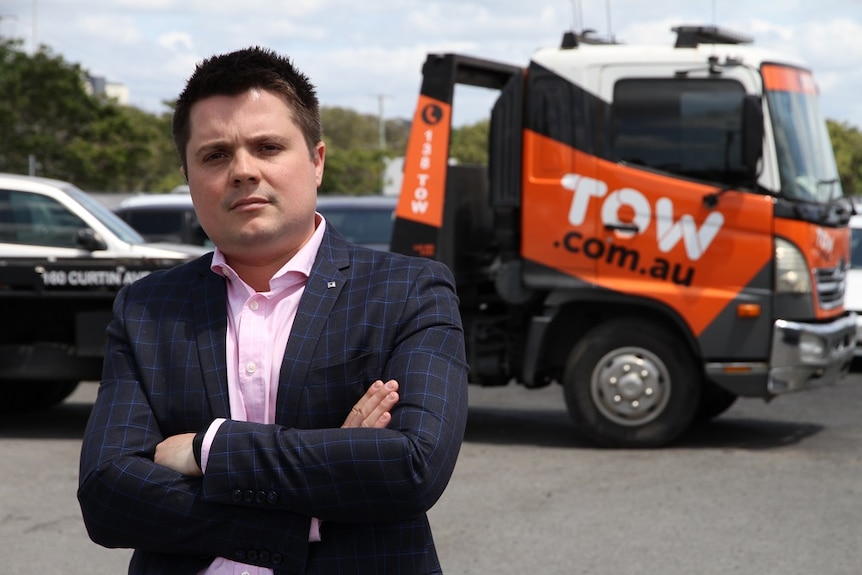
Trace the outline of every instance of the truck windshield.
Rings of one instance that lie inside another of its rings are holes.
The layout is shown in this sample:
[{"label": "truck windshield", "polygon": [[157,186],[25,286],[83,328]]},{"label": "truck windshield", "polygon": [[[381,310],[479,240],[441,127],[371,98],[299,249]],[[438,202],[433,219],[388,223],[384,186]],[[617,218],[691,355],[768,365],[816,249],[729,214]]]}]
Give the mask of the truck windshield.
[{"label": "truck windshield", "polygon": [[843,194],[828,132],[817,103],[817,89],[811,73],[802,69],[773,65],[764,65],[761,69],[775,140],[782,196],[814,203],[826,203],[839,197]]},{"label": "truck windshield", "polygon": [[140,244],[145,243],[144,238],[127,223],[88,194],[76,187],[70,185],[65,187],[65,192],[71,197],[84,207],[116,236],[123,241],[130,244]]}]

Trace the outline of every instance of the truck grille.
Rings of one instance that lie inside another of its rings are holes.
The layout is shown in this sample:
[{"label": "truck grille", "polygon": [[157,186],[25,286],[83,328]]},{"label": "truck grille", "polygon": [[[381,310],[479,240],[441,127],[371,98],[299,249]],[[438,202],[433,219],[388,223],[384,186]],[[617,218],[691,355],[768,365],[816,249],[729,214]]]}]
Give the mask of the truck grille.
[{"label": "truck grille", "polygon": [[838,266],[830,268],[820,268],[814,270],[818,300],[819,304],[822,309],[833,309],[843,304],[846,280],[846,263],[842,260]]}]

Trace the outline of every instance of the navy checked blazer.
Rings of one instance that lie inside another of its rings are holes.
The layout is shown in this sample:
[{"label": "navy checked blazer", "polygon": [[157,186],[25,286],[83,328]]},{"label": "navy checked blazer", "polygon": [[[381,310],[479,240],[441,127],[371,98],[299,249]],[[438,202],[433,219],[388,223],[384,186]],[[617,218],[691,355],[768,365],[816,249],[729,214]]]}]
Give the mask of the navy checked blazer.
[{"label": "navy checked blazer", "polygon": [[[204,430],[216,417],[230,418],[226,368],[226,279],[210,270],[212,254],[175,268],[153,273],[120,291],[114,305],[114,320],[109,324],[103,378],[83,439],[78,497],[89,536],[102,546],[135,548],[128,572],[138,574],[196,574],[218,556],[274,569],[277,574],[420,574],[441,573],[426,514],[443,492],[453,471],[465,428],[467,409],[467,375],[463,331],[451,273],[442,263],[354,246],[328,227],[302,297],[281,368],[274,425],[227,420],[215,436],[204,478],[189,478],[152,462],[156,445],[170,435]],[[400,398],[387,429],[339,429],[346,415],[374,380],[398,380]],[[308,543],[311,516],[322,519],[322,542]]]}]

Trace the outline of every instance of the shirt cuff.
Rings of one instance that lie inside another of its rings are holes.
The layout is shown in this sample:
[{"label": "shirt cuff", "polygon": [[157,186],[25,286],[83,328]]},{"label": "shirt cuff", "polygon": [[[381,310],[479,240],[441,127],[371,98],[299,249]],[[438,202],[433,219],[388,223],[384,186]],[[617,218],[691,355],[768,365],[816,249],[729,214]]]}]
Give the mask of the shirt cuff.
[{"label": "shirt cuff", "polygon": [[321,522],[317,517],[312,517],[309,532],[309,542],[317,542],[321,541],[320,526]]},{"label": "shirt cuff", "polygon": [[[205,473],[210,450],[212,443],[219,428],[227,420],[224,418],[217,418],[209,426],[205,433],[199,433],[195,438],[193,445],[195,452],[195,457],[203,473]],[[196,450],[198,442],[200,445],[200,454]],[[199,437],[201,438],[199,442]]]}]

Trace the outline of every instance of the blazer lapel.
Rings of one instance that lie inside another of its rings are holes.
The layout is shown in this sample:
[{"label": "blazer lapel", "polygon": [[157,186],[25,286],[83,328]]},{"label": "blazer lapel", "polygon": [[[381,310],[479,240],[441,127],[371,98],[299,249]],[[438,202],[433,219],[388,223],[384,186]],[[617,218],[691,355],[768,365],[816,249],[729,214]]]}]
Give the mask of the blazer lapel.
[{"label": "blazer lapel", "polygon": [[343,238],[327,228],[298,307],[297,313],[290,334],[280,372],[276,411],[276,422],[287,427],[296,427],[300,400],[306,376],[319,340],[334,305],[345,286],[347,276],[343,270],[349,267],[348,246]]},{"label": "blazer lapel", "polygon": [[198,289],[194,290],[196,297],[193,303],[193,308],[198,356],[202,371],[202,376],[213,417],[230,418],[230,411],[226,364],[226,345],[227,313],[226,286],[224,278],[211,271],[208,264],[206,268],[199,271]]}]

